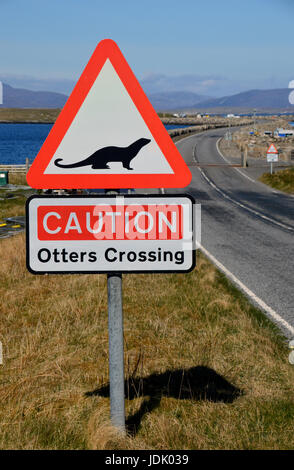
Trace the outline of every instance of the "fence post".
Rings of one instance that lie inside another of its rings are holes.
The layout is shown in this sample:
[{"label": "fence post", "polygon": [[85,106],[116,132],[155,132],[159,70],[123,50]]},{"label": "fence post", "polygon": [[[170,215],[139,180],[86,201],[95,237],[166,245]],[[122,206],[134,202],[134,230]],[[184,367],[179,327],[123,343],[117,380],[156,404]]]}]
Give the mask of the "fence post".
[{"label": "fence post", "polygon": [[243,158],[242,165],[243,167],[247,167],[247,160],[248,152],[248,148],[245,144],[244,148],[243,153],[242,152]]}]

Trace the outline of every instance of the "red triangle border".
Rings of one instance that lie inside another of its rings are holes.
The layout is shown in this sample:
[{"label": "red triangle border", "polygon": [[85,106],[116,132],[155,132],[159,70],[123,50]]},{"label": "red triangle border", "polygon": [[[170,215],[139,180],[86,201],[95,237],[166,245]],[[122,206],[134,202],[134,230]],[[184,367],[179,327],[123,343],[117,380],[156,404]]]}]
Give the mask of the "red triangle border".
[{"label": "red triangle border", "polygon": [[[192,176],[190,171],[178,150],[144,92],[116,43],[108,38],[98,44],[83,72],[34,161],[27,175],[27,181],[30,186],[37,189],[49,189],[114,188],[183,188],[190,183]],[[43,174],[84,101],[107,59],[109,59],[155,140],[175,174],[106,174],[57,175]]]}]

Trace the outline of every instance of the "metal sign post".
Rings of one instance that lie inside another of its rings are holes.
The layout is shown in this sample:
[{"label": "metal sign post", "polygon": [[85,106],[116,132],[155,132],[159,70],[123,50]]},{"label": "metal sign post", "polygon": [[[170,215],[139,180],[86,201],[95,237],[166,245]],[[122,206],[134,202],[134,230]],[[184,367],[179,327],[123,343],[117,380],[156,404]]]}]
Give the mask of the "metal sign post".
[{"label": "metal sign post", "polygon": [[121,432],[125,433],[125,407],[124,384],[124,356],[123,333],[122,289],[122,274],[108,274],[107,277],[108,301],[108,318],[109,340],[109,371],[110,393],[110,411],[111,421],[114,426],[118,428]]},{"label": "metal sign post", "polygon": [[[107,273],[107,280],[108,306],[108,325],[109,347],[109,378],[110,400],[110,416],[112,425],[118,428],[125,435],[125,405],[124,382],[124,348],[123,325],[122,292],[122,275],[119,273]],[[109,189],[104,192],[109,195],[118,195],[120,191],[113,189]]]}]

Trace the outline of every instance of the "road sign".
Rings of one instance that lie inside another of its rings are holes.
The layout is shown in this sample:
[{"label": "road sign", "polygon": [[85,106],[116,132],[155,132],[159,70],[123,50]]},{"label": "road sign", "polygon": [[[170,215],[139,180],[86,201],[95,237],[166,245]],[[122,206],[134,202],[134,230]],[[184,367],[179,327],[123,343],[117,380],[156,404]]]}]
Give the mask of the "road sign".
[{"label": "road sign", "polygon": [[153,195],[143,196],[129,195],[127,196],[33,196],[28,200],[26,209],[27,225],[27,267],[31,273],[59,273],[164,272],[188,272],[195,267],[195,253],[193,235],[193,212],[194,200],[189,196],[167,195]]},{"label": "road sign", "polygon": [[99,43],[32,165],[27,175],[28,184],[35,188],[62,188],[66,189],[81,188],[142,188],[185,187],[191,182],[191,173],[176,147],[145,94],[117,45],[112,40],[106,39]]},{"label": "road sign", "polygon": [[268,149],[267,151],[267,155],[269,153],[275,154],[278,154],[278,150],[276,148],[274,144],[271,144]]},{"label": "road sign", "polygon": [[278,154],[274,153],[267,153],[267,162],[278,162]]}]

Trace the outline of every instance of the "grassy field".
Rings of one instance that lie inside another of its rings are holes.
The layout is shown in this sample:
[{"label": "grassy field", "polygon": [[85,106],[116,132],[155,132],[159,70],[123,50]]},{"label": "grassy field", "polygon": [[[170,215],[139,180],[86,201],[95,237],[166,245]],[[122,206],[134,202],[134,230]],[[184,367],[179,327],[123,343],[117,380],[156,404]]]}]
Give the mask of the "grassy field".
[{"label": "grassy field", "polygon": [[[13,193],[0,188],[0,223],[5,218],[16,216],[24,215],[25,212],[24,207],[26,199],[23,191],[21,190],[14,191]],[[7,197],[8,194],[13,197]]]},{"label": "grassy field", "polygon": [[[20,108],[0,108],[0,123],[3,122],[19,122],[23,123],[27,122],[50,123],[54,123],[60,112],[61,109],[50,108],[42,109],[34,108],[30,109]],[[158,113],[159,117],[173,117],[172,113]]]},{"label": "grassy field", "polygon": [[294,370],[287,360],[288,351],[284,340],[270,322],[256,309],[200,254],[195,271],[189,274],[150,275],[126,275],[123,279],[124,303],[124,332],[126,375],[126,405],[128,437],[119,436],[109,421],[107,306],[106,275],[33,276],[26,270],[24,234],[0,241],[1,269],[0,273],[1,317],[0,339],[3,343],[4,363],[0,368],[0,449],[35,449],[294,449],[294,397],[293,392]]},{"label": "grassy field", "polygon": [[294,194],[294,168],[284,170],[280,170],[271,175],[270,173],[265,173],[258,179],[262,182],[276,189],[292,194]]},{"label": "grassy field", "polygon": [[[24,195],[28,192],[21,188],[15,190],[11,190],[4,186],[2,188],[0,185],[0,224],[4,218],[8,217],[24,215],[25,213],[25,207],[26,195]],[[26,178],[25,174],[21,173],[9,173],[9,183],[16,185],[26,185]]]},{"label": "grassy field", "polygon": [[10,184],[19,185],[27,185],[26,176],[25,172],[9,172],[9,182]]},{"label": "grassy field", "polygon": [[[106,275],[33,276],[26,270],[24,234],[0,241],[1,270],[0,275],[0,340],[3,344],[4,364],[0,366],[0,449],[294,449],[294,402],[293,389],[294,369],[287,361],[288,351],[285,340],[263,314],[248,302],[202,254],[198,256],[196,269],[191,274],[147,275],[124,275],[124,324],[127,430],[127,438],[117,434],[109,420],[108,354]],[[24,197],[19,189],[17,198],[0,200],[0,218],[24,214]],[[10,183],[25,184],[25,176],[11,174]],[[1,198],[6,189],[0,189]]]},{"label": "grassy field", "polygon": [[0,108],[0,122],[23,123],[29,122],[29,123],[33,122],[44,123],[54,123],[57,117],[60,112],[60,109],[33,109],[11,108]]}]

